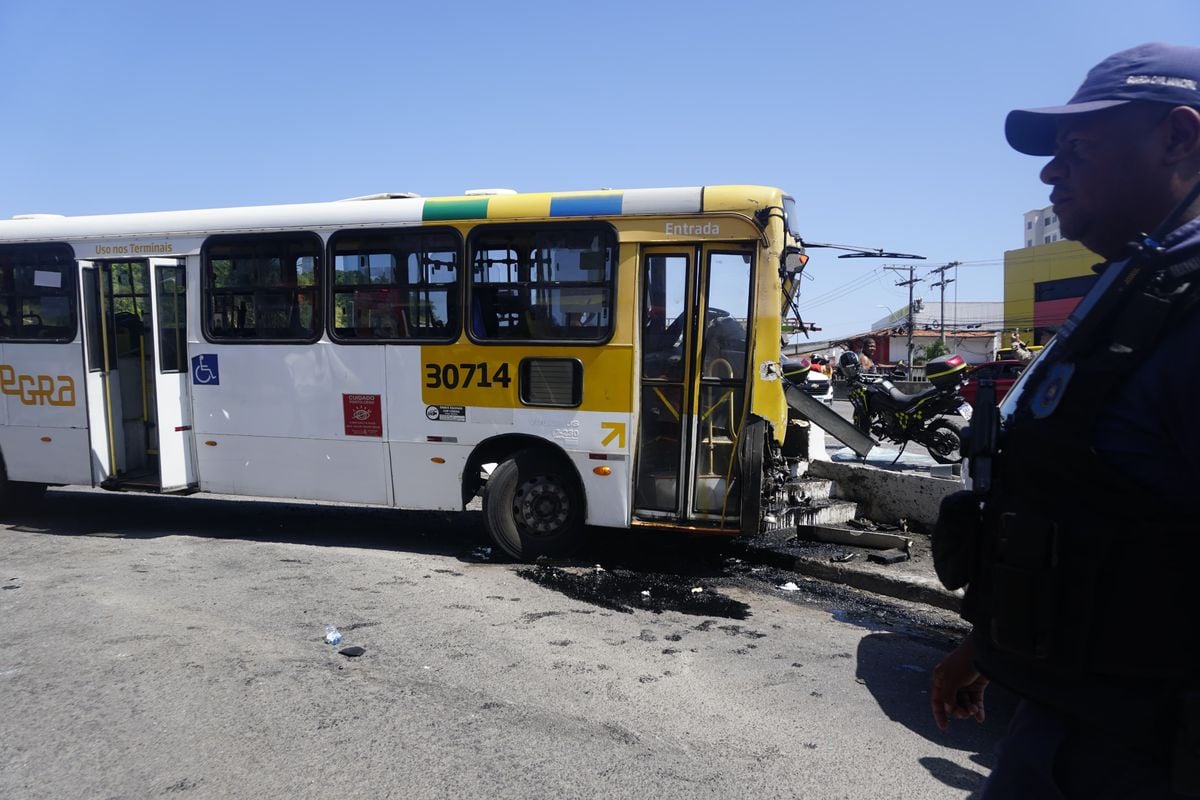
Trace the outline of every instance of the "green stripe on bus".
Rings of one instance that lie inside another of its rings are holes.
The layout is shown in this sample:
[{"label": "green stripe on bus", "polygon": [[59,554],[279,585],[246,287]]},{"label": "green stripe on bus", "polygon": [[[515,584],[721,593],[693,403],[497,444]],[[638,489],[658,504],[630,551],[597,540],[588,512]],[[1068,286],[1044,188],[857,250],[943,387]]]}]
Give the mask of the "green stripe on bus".
[{"label": "green stripe on bus", "polygon": [[428,200],[424,203],[423,214],[423,221],[457,220],[466,219],[487,219],[488,197],[479,199],[455,200]]}]

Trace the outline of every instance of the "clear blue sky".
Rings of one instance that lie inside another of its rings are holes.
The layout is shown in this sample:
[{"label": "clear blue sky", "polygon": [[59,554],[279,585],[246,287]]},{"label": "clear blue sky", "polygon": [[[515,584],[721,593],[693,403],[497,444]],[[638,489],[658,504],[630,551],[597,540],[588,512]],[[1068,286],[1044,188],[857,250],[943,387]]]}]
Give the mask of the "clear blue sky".
[{"label": "clear blue sky", "polygon": [[[805,239],[875,246],[928,255],[927,266],[962,260],[956,291],[960,300],[1000,300],[1003,251],[1022,245],[1022,213],[1048,203],[1036,175],[1042,162],[1008,150],[1001,129],[1008,109],[1064,103],[1092,64],[1114,51],[1150,40],[1200,44],[1200,3],[1195,0],[1050,0],[1038,3],[898,2],[550,2],[322,2],[64,2],[60,0],[4,0],[0,4],[1,218],[26,212],[102,213],[315,201],[386,191],[415,191],[428,197],[495,185],[526,191],[735,183],[777,184],[796,195]],[[814,250],[801,302],[807,320],[824,327],[820,337],[856,332],[907,300],[878,260],[837,260],[831,251]]]}]

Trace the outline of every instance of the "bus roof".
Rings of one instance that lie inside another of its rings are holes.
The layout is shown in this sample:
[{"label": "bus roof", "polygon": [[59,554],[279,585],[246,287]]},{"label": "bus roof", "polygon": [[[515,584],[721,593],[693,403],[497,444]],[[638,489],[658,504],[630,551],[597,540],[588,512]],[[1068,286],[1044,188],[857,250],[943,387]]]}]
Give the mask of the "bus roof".
[{"label": "bus roof", "polygon": [[0,243],[101,239],[117,237],[172,237],[201,236],[219,232],[331,228],[350,226],[389,226],[470,220],[513,220],[576,217],[601,217],[729,212],[752,213],[765,207],[781,207],[784,195],[778,188],[747,185],[716,186],[476,195],[427,198],[384,195],[317,203],[84,216],[26,215],[0,222]]}]

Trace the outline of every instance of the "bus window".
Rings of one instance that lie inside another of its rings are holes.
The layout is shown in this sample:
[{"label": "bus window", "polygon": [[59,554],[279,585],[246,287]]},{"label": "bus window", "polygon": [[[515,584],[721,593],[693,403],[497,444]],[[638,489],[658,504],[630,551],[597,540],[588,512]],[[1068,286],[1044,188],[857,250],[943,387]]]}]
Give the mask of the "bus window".
[{"label": "bus window", "polygon": [[616,239],[610,227],[599,225],[548,225],[511,228],[490,227],[478,229],[471,239],[472,278],[471,291],[471,336],[477,340],[604,341],[611,335]]},{"label": "bus window", "polygon": [[157,270],[158,302],[159,314],[158,326],[159,332],[159,344],[161,353],[160,370],[165,373],[187,371],[186,334],[185,272],[183,265],[158,265]]},{"label": "bus window", "polygon": [[656,254],[647,256],[643,281],[642,378],[682,381],[684,366],[684,327],[687,321],[686,293],[689,258],[686,253],[674,254]]},{"label": "bus window", "polygon": [[[749,314],[749,300],[751,292],[751,255],[747,253],[713,252],[709,256],[707,296],[709,300],[706,316],[702,360],[703,376],[731,378],[739,381],[743,379],[747,354],[747,335],[746,324]],[[716,303],[722,304],[727,308],[715,308]]]},{"label": "bus window", "polygon": [[206,337],[214,341],[315,341],[320,335],[320,284],[321,240],[313,234],[226,235],[209,238],[204,247],[204,295]]},{"label": "bus window", "polygon": [[338,340],[362,341],[431,340],[449,341],[457,336],[459,325],[459,239],[454,231],[383,230],[339,233],[332,238],[333,271],[331,337]]},{"label": "bus window", "polygon": [[71,249],[65,245],[43,245],[39,246],[17,246],[0,248],[0,340],[16,341],[71,342],[77,333],[74,294],[76,264]]}]

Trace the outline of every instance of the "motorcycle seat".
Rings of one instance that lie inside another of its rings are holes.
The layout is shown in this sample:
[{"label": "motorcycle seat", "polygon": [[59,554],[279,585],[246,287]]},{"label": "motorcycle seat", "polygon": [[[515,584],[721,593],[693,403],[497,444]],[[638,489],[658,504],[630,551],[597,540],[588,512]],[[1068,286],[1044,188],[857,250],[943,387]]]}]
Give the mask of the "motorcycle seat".
[{"label": "motorcycle seat", "polygon": [[889,382],[881,382],[880,388],[886,390],[888,398],[900,407],[908,405],[919,399],[933,394],[937,394],[940,390],[936,387],[931,385],[930,387],[915,394],[909,394],[902,391]]}]

